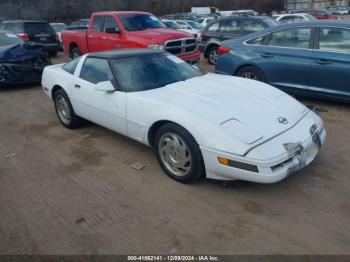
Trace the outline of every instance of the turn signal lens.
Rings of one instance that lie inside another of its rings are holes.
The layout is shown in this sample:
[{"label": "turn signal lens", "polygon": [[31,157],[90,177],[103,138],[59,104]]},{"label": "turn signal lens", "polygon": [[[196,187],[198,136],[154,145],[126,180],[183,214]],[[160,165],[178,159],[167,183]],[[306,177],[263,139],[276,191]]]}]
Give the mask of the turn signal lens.
[{"label": "turn signal lens", "polygon": [[218,157],[218,160],[220,164],[227,166],[229,166],[230,162],[231,161],[227,159],[222,157]]},{"label": "turn signal lens", "polygon": [[227,53],[231,51],[231,49],[229,48],[223,47],[219,47],[218,50],[218,54],[219,56]]},{"label": "turn signal lens", "polygon": [[222,157],[218,157],[218,162],[223,165],[235,168],[258,173],[259,171],[257,166],[245,163],[232,160],[227,159]]}]

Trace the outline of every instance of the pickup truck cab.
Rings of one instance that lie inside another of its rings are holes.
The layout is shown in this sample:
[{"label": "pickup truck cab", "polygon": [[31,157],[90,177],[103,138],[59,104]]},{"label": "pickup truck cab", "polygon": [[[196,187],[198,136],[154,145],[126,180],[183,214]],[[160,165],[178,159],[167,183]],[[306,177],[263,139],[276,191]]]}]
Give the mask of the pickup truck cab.
[{"label": "pickup truck cab", "polygon": [[142,12],[118,11],[112,12],[101,12],[93,13],[91,17],[89,27],[87,31],[83,29],[74,31],[70,30],[63,31],[61,35],[64,49],[73,59],[87,53],[108,50],[126,48],[152,48],[158,50],[164,50],[192,64],[198,63],[200,56],[197,46],[197,42],[193,35],[168,28],[157,18],[153,14]]}]

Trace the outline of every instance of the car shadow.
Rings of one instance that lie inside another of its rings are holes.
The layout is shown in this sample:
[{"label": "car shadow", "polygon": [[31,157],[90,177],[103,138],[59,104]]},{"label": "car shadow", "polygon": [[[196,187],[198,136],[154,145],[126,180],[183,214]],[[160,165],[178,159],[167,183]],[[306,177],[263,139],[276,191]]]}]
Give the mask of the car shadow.
[{"label": "car shadow", "polygon": [[0,92],[14,92],[26,90],[40,88],[40,83],[33,83],[31,84],[17,84],[8,86],[0,87]]}]

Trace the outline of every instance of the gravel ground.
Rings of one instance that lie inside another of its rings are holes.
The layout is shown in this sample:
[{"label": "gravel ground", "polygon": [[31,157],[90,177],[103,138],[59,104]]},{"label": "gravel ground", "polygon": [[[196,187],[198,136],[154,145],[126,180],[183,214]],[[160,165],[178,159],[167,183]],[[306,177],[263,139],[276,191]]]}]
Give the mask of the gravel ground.
[{"label": "gravel ground", "polygon": [[[57,120],[52,102],[44,95],[39,86],[0,89],[0,254],[209,254],[350,254],[350,135],[350,109],[348,105],[306,100],[301,101],[329,110],[322,114],[328,133],[327,143],[312,165],[283,181],[272,185],[264,185],[242,182],[226,184],[204,180],[192,185],[184,185],[174,182],[163,174],[151,150],[144,146],[96,125],[89,124],[75,131],[64,129]],[[146,166],[140,171],[130,168],[136,161]],[[208,71],[213,69],[203,61],[201,66]],[[61,53],[55,62],[67,60]]]}]

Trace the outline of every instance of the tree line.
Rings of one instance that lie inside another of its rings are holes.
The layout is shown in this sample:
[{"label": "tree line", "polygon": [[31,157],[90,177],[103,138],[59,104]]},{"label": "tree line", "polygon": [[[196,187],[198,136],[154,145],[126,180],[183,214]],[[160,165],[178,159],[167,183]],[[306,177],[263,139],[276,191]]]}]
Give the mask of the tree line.
[{"label": "tree line", "polygon": [[132,10],[153,12],[156,15],[162,15],[176,13],[189,12],[193,6],[207,6],[216,7],[221,10],[252,9],[262,13],[267,13],[274,10],[279,10],[283,9],[285,0],[58,0],[1,0],[0,5],[0,19],[34,19],[63,20],[72,20],[80,18],[88,18],[92,12],[96,11],[119,10]]}]

